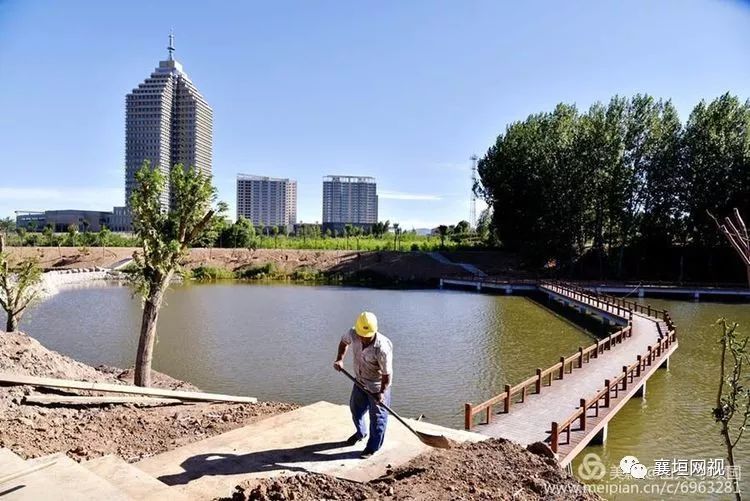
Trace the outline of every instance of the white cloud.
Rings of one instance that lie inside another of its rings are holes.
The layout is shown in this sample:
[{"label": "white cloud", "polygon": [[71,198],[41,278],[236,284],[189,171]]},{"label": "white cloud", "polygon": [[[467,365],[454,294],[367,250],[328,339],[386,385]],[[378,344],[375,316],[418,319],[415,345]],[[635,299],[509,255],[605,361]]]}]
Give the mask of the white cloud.
[{"label": "white cloud", "polygon": [[77,188],[52,188],[46,187],[36,188],[14,187],[1,187],[0,192],[0,215],[12,215],[15,210],[44,210],[75,209],[111,211],[113,206],[120,206],[124,204],[124,188],[95,188],[91,187]]},{"label": "white cloud", "polygon": [[425,194],[418,194],[384,190],[378,192],[378,196],[380,199],[397,200],[429,201],[439,201],[443,198],[437,195]]}]

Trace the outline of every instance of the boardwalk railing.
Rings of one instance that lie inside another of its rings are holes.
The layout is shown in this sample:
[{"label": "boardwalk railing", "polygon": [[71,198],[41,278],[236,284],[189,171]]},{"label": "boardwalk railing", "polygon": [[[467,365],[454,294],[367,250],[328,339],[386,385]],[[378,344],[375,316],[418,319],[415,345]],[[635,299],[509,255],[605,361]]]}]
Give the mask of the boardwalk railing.
[{"label": "boardwalk railing", "polygon": [[620,311],[621,309],[628,310],[655,318],[664,320],[669,325],[672,323],[668,311],[655,308],[650,305],[643,305],[635,301],[631,301],[606,294],[600,294],[588,288],[572,284],[556,282],[541,282],[539,286],[544,287],[552,290],[556,289],[574,294],[572,298],[577,300],[595,302],[594,306],[599,307],[604,304],[614,305]]},{"label": "boardwalk railing", "polygon": [[[642,372],[659,360],[663,354],[667,352],[670,347],[677,339],[675,330],[671,329],[655,347],[649,346],[647,352],[637,356],[636,362],[629,366],[624,366],[621,374],[616,379],[606,379],[602,390],[589,399],[581,398],[579,408],[562,423],[552,422],[549,439],[551,451],[557,453],[560,445],[570,444],[571,431],[585,431],[587,426],[587,419],[592,419],[598,417],[601,408],[609,408],[614,394],[614,399],[619,398],[619,391],[628,391],[628,386],[641,376]],[[564,442],[559,440],[564,436]],[[593,415],[588,411],[593,410]],[[577,424],[577,429],[572,427]]]},{"label": "boardwalk railing", "polygon": [[597,358],[607,350],[610,350],[613,346],[621,343],[632,335],[632,326],[629,325],[603,339],[599,339],[593,344],[585,348],[580,347],[576,353],[567,357],[560,357],[560,361],[544,370],[538,368],[535,375],[530,377],[514,386],[505,385],[505,391],[494,397],[477,405],[466,403],[464,411],[465,415],[465,430],[471,430],[474,425],[475,416],[484,412],[484,424],[490,424],[494,407],[499,404],[503,405],[502,413],[508,413],[513,403],[520,403],[524,402],[528,394],[540,394],[543,386],[551,386],[554,380],[563,380],[566,373],[572,373],[574,369],[581,368],[593,358]]},{"label": "boardwalk railing", "polygon": [[564,378],[565,373],[571,373],[576,368],[582,368],[583,364],[611,349],[615,345],[632,336],[632,313],[634,309],[643,310],[649,316],[665,319],[668,329],[674,332],[674,326],[668,313],[607,295],[601,295],[584,288],[564,283],[547,281],[539,283],[540,287],[625,318],[629,318],[629,325],[585,348],[579,347],[578,352],[568,357],[561,357],[559,362],[546,369],[537,368],[536,374],[513,386],[506,385],[503,392],[479,404],[465,403],[464,410],[464,425],[466,430],[471,430],[475,424],[475,417],[481,413],[485,415],[482,424],[491,424],[495,406],[502,404],[501,413],[509,413],[513,403],[523,403],[528,394],[540,394],[543,386],[551,386],[553,380],[559,380]]}]

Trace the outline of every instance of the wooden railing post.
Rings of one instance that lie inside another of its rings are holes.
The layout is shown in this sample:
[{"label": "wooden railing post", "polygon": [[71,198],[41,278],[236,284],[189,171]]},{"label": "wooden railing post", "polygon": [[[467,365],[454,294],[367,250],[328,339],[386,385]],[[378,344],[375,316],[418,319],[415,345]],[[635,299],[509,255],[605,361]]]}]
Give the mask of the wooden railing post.
[{"label": "wooden railing post", "polygon": [[611,383],[609,379],[605,379],[604,385],[607,390],[604,396],[605,400],[604,407],[608,408],[610,407],[611,391],[610,389]]},{"label": "wooden railing post", "polygon": [[647,305],[647,314],[650,318],[651,314],[651,305],[649,305],[651,304]]},{"label": "wooden railing post", "polygon": [[507,384],[505,386],[505,391],[506,395],[505,399],[505,403],[504,407],[505,413],[509,413],[511,406],[511,386]]},{"label": "wooden railing post", "polygon": [[585,398],[581,398],[580,401],[580,406],[582,410],[581,416],[580,419],[580,429],[585,431],[586,429],[586,421],[587,407],[587,403]]},{"label": "wooden railing post", "polygon": [[578,367],[581,368],[582,368],[583,362],[583,348],[579,346],[578,350],[579,358],[579,362]]},{"label": "wooden railing post", "polygon": [[465,430],[471,430],[473,423],[473,411],[472,404],[470,403],[465,403]]},{"label": "wooden railing post", "polygon": [[636,377],[640,377],[641,376],[642,364],[642,357],[641,355],[637,355],[637,360]]},{"label": "wooden railing post", "polygon": [[558,451],[559,431],[557,422],[552,422],[551,426],[550,445],[551,450],[555,453],[559,452]]},{"label": "wooden railing post", "polygon": [[562,379],[564,378],[565,366],[565,357],[563,356],[561,357],[560,358],[560,363],[561,365],[559,375],[559,379],[563,380]]},{"label": "wooden railing post", "polygon": [[647,362],[648,366],[651,366],[652,365],[653,357],[652,347],[650,344],[647,349]]},{"label": "wooden railing post", "polygon": [[599,359],[598,358],[598,357],[600,349],[600,341],[598,338],[596,341],[595,358]]},{"label": "wooden railing post", "polygon": [[622,367],[624,377],[623,378],[623,384],[622,388],[624,391],[627,390],[628,382],[628,369],[627,365]]},{"label": "wooden railing post", "polygon": [[536,393],[539,394],[541,393],[542,383],[542,369],[537,367],[536,371],[537,379],[535,385],[536,383]]}]

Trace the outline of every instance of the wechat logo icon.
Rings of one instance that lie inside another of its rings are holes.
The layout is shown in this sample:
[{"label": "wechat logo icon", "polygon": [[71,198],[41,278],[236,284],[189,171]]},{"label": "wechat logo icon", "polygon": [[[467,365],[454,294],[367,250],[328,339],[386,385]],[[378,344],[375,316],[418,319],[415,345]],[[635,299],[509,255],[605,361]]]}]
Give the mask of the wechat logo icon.
[{"label": "wechat logo icon", "polygon": [[621,459],[620,463],[620,467],[621,471],[627,475],[631,475],[632,477],[637,479],[641,479],[645,478],[647,473],[647,469],[645,465],[641,464],[638,459],[634,456],[626,456]]}]

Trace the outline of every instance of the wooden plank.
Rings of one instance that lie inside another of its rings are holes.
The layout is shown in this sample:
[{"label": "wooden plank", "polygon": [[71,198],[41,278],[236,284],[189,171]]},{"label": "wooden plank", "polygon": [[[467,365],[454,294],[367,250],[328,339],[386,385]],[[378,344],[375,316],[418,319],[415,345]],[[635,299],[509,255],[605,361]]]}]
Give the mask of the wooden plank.
[{"label": "wooden plank", "polygon": [[73,406],[82,405],[132,404],[141,405],[155,405],[184,404],[183,400],[171,398],[137,397],[119,396],[72,396],[50,395],[30,395],[23,398],[23,402],[28,404],[47,405],[69,405]]},{"label": "wooden plank", "polygon": [[150,388],[134,386],[80,381],[0,373],[0,383],[6,383],[57,388],[76,389],[94,391],[119,393],[143,395],[172,398],[183,400],[242,403],[256,403],[257,399],[253,397],[234,396],[219,394]]}]

